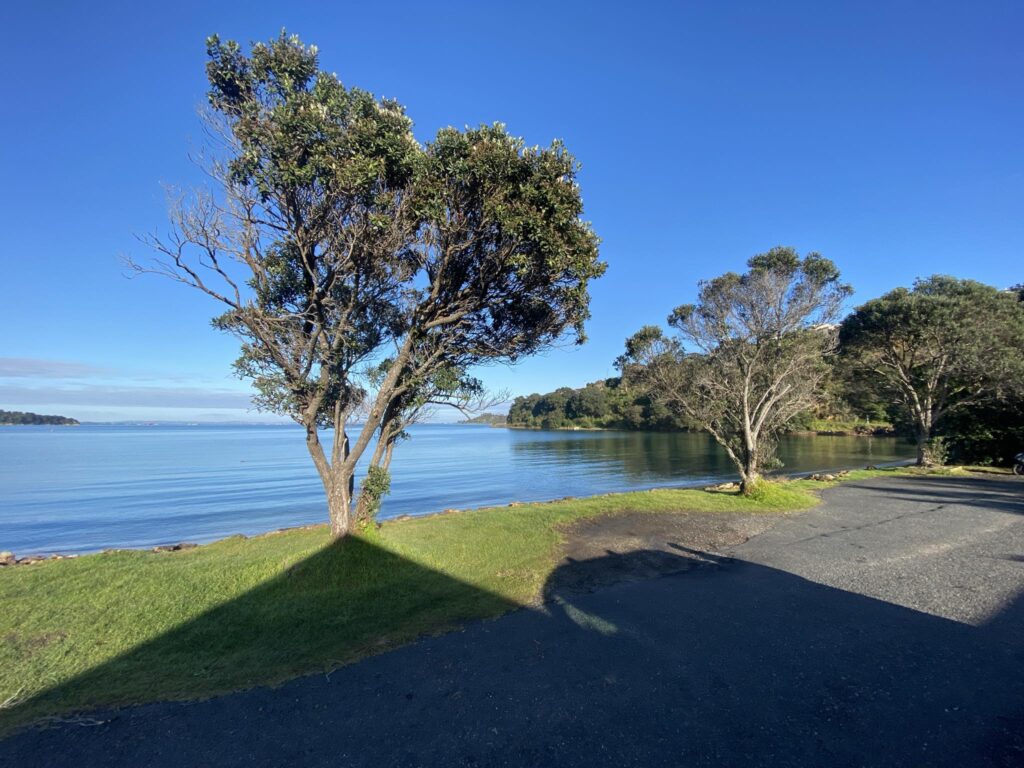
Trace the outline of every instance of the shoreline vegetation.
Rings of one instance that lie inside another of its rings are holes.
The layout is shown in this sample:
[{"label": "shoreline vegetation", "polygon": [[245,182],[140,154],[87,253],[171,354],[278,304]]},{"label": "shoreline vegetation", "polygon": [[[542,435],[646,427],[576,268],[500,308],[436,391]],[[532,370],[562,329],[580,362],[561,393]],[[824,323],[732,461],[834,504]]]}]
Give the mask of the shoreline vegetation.
[{"label": "shoreline vegetation", "polygon": [[[627,385],[620,376],[593,382],[579,388],[562,387],[551,392],[517,397],[512,403],[507,417],[500,420],[499,414],[487,414],[462,422],[517,429],[564,431],[607,431],[706,432],[700,424],[689,422],[644,391]],[[899,437],[893,423],[883,418],[832,414],[822,417],[803,412],[793,419],[785,433],[792,435]]]},{"label": "shoreline vegetation", "polygon": [[79,426],[81,422],[72,418],[56,415],[43,415],[30,412],[8,411],[0,409],[0,426]]},{"label": "shoreline vegetation", "polygon": [[236,536],[201,546],[163,548],[159,551],[119,550],[0,569],[0,638],[0,735],[38,720],[73,712],[152,701],[197,698],[259,685],[272,685],[300,675],[324,672],[429,635],[542,602],[544,584],[558,564],[569,524],[598,517],[628,514],[705,513],[792,514],[819,504],[818,491],[843,481],[922,471],[915,468],[854,470],[839,477],[766,481],[750,496],[719,488],[657,489],[400,518],[367,528],[343,541],[331,540],[326,524],[278,531],[251,538]]},{"label": "shoreline vegetation", "polygon": [[[796,436],[834,436],[857,437],[899,437],[893,426],[886,422],[846,421],[813,420],[810,427],[788,430],[786,434]],[[554,427],[549,427],[521,424],[473,422],[477,424],[497,428],[537,431],[601,432],[628,432],[645,431],[626,427],[565,425]],[[679,429],[659,431],[703,431]],[[460,424],[467,424],[470,422],[460,422]]]}]

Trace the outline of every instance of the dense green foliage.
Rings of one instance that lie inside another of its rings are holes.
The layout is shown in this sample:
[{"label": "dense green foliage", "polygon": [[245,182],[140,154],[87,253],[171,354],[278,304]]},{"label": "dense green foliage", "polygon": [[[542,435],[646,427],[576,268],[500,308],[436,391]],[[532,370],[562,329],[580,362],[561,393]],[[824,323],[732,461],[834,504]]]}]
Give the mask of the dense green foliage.
[{"label": "dense green foliage", "polygon": [[[1015,356],[1018,368],[1012,379],[1000,388],[998,397],[984,398],[979,403],[965,405],[950,412],[939,424],[950,461],[961,464],[991,464],[1009,466],[1014,456],[1024,450],[1024,373],[1021,369],[1021,357],[1024,353],[1024,337],[1017,336],[1017,350],[1010,353]],[[1020,330],[1019,314],[1024,312],[1024,284],[1010,289],[1019,299],[1017,326]]]},{"label": "dense green foliage", "polygon": [[391,479],[389,470],[381,466],[369,466],[361,487],[361,498],[365,500],[365,509],[361,518],[362,522],[370,522],[379,512],[383,498],[390,493]]},{"label": "dense green foliage", "polygon": [[641,430],[672,430],[687,429],[690,425],[642,392],[625,386],[619,377],[590,383],[579,389],[564,387],[546,394],[533,394],[516,398],[511,405],[507,419],[508,425],[546,429],[575,428],[595,428]]},{"label": "dense green foliage", "polygon": [[1024,450],[1024,397],[1018,394],[1004,399],[958,409],[947,415],[940,425],[948,461],[955,464],[989,464],[1007,466],[1011,464],[1014,456]]},{"label": "dense green foliage", "polygon": [[1021,437],[1021,409],[1024,387],[1024,305],[1014,291],[1003,291],[972,281],[940,276],[917,281],[911,289],[899,288],[864,304],[844,320],[841,328],[842,362],[848,390],[862,398],[884,403],[894,421],[917,440],[919,462],[988,459],[1007,460],[1015,451],[1011,445]]},{"label": "dense green foliage", "polygon": [[329,669],[473,618],[493,616],[536,601],[558,561],[563,525],[579,519],[632,512],[665,513],[677,511],[775,513],[807,509],[818,502],[813,492],[822,484],[798,482],[771,485],[757,499],[699,490],[658,490],[486,509],[388,522],[333,543],[326,527],[287,531],[251,539],[236,537],[178,553],[126,551],[0,569],[0,731],[46,715],[99,706],[203,696]]},{"label": "dense green foliage", "polygon": [[0,425],[58,425],[62,426],[79,425],[78,421],[74,419],[62,416],[52,415],[42,415],[29,412],[10,411],[0,410]]}]

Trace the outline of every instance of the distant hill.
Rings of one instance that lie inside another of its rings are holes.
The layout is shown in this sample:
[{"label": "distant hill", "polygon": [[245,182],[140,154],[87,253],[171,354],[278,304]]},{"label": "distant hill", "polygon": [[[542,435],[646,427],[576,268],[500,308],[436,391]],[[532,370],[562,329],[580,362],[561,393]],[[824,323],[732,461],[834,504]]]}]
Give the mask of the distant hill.
[{"label": "distant hill", "polygon": [[507,418],[504,414],[484,413],[460,422],[462,424],[472,424],[494,426],[504,426],[507,422]]},{"label": "distant hill", "polygon": [[64,426],[79,425],[78,421],[74,419],[66,417],[54,415],[43,415],[27,412],[10,411],[0,410],[0,425],[55,425]]}]

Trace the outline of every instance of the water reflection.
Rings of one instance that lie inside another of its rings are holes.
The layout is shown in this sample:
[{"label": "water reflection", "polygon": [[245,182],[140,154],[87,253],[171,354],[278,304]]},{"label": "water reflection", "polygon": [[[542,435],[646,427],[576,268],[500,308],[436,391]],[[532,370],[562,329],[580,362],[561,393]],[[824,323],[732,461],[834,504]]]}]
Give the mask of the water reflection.
[{"label": "water reflection", "polygon": [[[623,475],[625,480],[636,483],[669,480],[702,482],[735,475],[735,468],[725,453],[711,437],[703,433],[646,433],[606,432],[584,433],[557,432],[553,433],[528,433],[511,442],[513,461],[533,466],[569,465],[579,472],[614,471]],[[909,455],[908,444],[889,438],[823,436],[819,437],[791,436],[781,440],[778,453],[783,464],[782,473],[797,473],[862,466],[901,460]]]}]

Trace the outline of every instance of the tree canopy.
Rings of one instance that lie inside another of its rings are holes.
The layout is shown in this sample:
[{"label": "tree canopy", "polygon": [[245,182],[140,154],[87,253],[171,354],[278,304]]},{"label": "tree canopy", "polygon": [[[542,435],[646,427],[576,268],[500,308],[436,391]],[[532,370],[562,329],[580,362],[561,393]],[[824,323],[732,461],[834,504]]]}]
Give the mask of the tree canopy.
[{"label": "tree canopy", "polygon": [[1018,398],[1024,377],[1024,306],[1013,292],[1001,291],[977,282],[941,276],[916,281],[912,289],[898,288],[861,306],[843,321],[841,329],[842,352],[857,387],[869,389],[895,407],[898,414],[911,426],[918,445],[918,463],[944,458],[929,456],[930,444],[946,420],[971,408],[989,408]]},{"label": "tree canopy", "polygon": [[744,274],[728,273],[700,285],[697,303],[676,307],[667,320],[677,335],[668,338],[657,326],[647,326],[626,341],[626,353],[617,361],[626,379],[711,434],[737,466],[746,492],[754,488],[763,469],[772,466],[778,435],[797,414],[813,405],[828,369],[824,358],[834,350],[834,323],[851,288],[841,282],[834,263],[813,252],[802,258],[791,248],[777,247],[751,258]]}]

